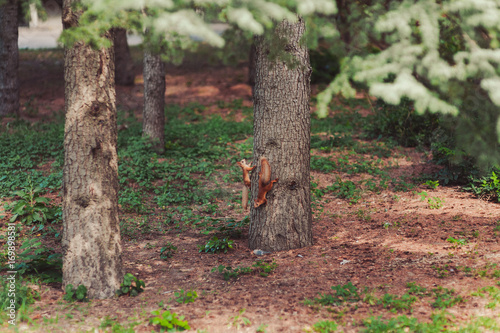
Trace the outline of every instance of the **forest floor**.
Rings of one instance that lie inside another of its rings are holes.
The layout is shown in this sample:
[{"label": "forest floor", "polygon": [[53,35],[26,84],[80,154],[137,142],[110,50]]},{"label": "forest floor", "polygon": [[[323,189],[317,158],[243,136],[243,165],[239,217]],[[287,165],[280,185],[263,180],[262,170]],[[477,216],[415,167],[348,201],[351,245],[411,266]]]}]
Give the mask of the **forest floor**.
[{"label": "forest floor", "polygon": [[[246,84],[247,70],[245,65],[232,67],[199,65],[169,67],[166,77],[166,99],[168,106],[167,152],[164,156],[148,155],[144,160],[139,148],[132,153],[120,155],[121,170],[120,218],[124,269],[145,282],[145,290],[136,297],[125,296],[85,303],[64,301],[60,281],[41,282],[35,274],[25,278],[40,295],[14,329],[42,332],[157,332],[161,328],[150,323],[154,310],[169,311],[184,316],[193,332],[333,332],[335,327],[342,332],[440,332],[444,331],[487,332],[500,331],[500,205],[464,191],[462,186],[437,185],[435,175],[443,167],[432,163],[432,154],[425,148],[409,148],[361,136],[356,125],[373,112],[372,101],[363,96],[354,101],[336,100],[330,117],[325,120],[313,119],[312,178],[313,224],[314,246],[257,256],[248,248],[248,212],[242,211],[240,171],[234,162],[251,156],[251,88]],[[22,51],[20,65],[23,126],[31,128],[58,122],[60,140],[64,105],[62,51]],[[143,84],[138,60],[135,86],[117,88],[117,103],[119,111],[119,150],[134,145],[126,136],[140,135]],[[24,227],[20,237],[43,237],[43,244],[54,252],[60,252],[60,220],[44,228]],[[233,240],[233,248],[226,253],[206,253],[199,250],[215,235]],[[39,159],[33,168],[44,175],[61,174],[61,155]],[[12,215],[8,205],[20,197],[2,193],[4,231]],[[61,205],[60,184],[43,193],[56,206]],[[3,118],[1,132],[15,133],[18,120]],[[142,179],[132,172],[134,159],[141,169],[152,171]],[[222,273],[211,270],[222,265],[234,276],[225,280]],[[173,256],[164,260],[159,256],[165,247],[170,248]],[[200,127],[199,137],[210,144],[190,141]],[[187,187],[188,200],[175,191]],[[175,134],[187,132],[190,136],[176,140]],[[10,326],[3,315],[2,332]],[[248,134],[233,133],[238,125]],[[189,178],[176,178],[176,172]],[[320,88],[312,86],[313,94]]]}]

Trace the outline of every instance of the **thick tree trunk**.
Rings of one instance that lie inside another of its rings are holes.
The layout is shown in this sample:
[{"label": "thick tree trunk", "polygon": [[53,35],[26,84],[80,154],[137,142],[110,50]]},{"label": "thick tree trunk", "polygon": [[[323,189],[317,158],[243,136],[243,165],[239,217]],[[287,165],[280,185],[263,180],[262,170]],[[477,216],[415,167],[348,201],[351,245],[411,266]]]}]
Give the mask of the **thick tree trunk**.
[{"label": "thick tree trunk", "polygon": [[252,204],[249,243],[250,248],[274,251],[305,247],[312,244],[312,217],[310,201],[310,88],[309,84],[311,71],[307,48],[300,42],[305,30],[304,20],[300,19],[297,23],[283,22],[276,27],[275,34],[282,40],[286,38],[287,42],[277,44],[283,45],[283,52],[293,55],[297,65],[291,66],[281,60],[271,62],[268,57],[268,49],[277,45],[267,45],[263,37],[256,38],[256,79],[254,97],[254,164],[259,165],[252,175],[252,198],[256,198],[258,189],[258,172],[261,168],[258,162],[261,156],[266,156],[271,166],[271,179],[280,178],[268,195],[267,204],[254,209]]},{"label": "thick tree trunk", "polygon": [[18,39],[18,4],[17,0],[7,0],[0,7],[0,96],[0,116],[10,114],[19,115],[19,87],[18,68],[19,64]]},{"label": "thick tree trunk", "polygon": [[152,53],[145,50],[144,57],[144,65],[143,69],[144,81],[144,98],[143,121],[143,136],[148,138],[152,141],[154,149],[159,153],[163,153],[165,149],[165,136],[164,132],[165,122],[165,91],[166,87],[165,82],[165,66],[159,54]]},{"label": "thick tree trunk", "polygon": [[[121,245],[118,214],[118,165],[116,149],[117,135],[114,78],[113,48],[96,50],[82,43],[77,43],[71,48],[66,48],[64,57],[65,97],[65,110],[66,116],[64,146],[65,158],[63,173],[63,285],[71,284],[75,287],[81,284],[87,286],[89,298],[111,298],[122,282],[123,274],[121,255]],[[78,24],[78,14],[71,11],[72,0],[65,0],[63,10],[63,25],[67,28]]]},{"label": "thick tree trunk", "polygon": [[114,37],[115,68],[115,81],[116,85],[126,86],[130,86],[134,85],[134,80],[135,78],[133,61],[130,52],[129,46],[128,46],[126,30],[122,28],[113,29]]}]

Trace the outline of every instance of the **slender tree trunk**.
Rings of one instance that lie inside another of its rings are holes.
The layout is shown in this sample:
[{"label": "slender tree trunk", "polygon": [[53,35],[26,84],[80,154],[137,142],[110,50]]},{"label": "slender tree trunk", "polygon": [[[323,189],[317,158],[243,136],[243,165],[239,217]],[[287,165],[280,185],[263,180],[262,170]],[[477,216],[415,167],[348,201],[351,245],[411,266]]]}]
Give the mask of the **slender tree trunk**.
[{"label": "slender tree trunk", "polygon": [[256,58],[255,60],[256,54],[256,48],[255,43],[252,43],[251,48],[250,46],[249,56],[248,77],[248,83],[251,87],[252,91],[252,97],[254,96],[255,82],[255,77],[256,75],[255,70],[255,66]]},{"label": "slender tree trunk", "polygon": [[[116,143],[117,139],[113,48],[96,50],[81,42],[65,50],[64,60],[65,94],[65,111],[66,115],[64,144],[65,158],[63,173],[63,286],[71,284],[75,287],[81,284],[87,286],[89,298],[111,298],[123,280],[122,255],[118,215],[118,181]],[[63,13],[63,23],[65,28],[77,25],[79,13],[71,11],[73,0],[64,0]],[[109,32],[107,37],[112,38]]]},{"label": "slender tree trunk", "polygon": [[114,37],[115,68],[115,81],[116,85],[127,86],[133,86],[135,77],[134,70],[134,66],[127,40],[126,29],[121,28],[113,29]]},{"label": "slender tree trunk", "polygon": [[18,40],[18,4],[17,0],[6,0],[0,7],[0,116],[11,114],[19,115],[19,84],[18,71],[19,63]]},{"label": "slender tree trunk", "polygon": [[[267,195],[267,204],[254,209],[252,204],[249,243],[250,248],[274,251],[305,247],[312,245],[312,217],[310,201],[310,81],[311,68],[309,62],[308,49],[300,42],[305,30],[304,20],[300,19],[296,24],[284,21],[277,26],[275,34],[282,42],[270,45],[261,37],[256,38],[256,80],[254,96],[254,163],[259,165],[252,175],[252,197],[256,199],[258,188],[258,173],[260,166],[258,162],[261,156],[267,157],[272,171],[271,179],[280,178]],[[292,66],[281,60],[272,61],[268,58],[269,48],[282,44],[284,54],[294,55],[296,64]]]},{"label": "slender tree trunk", "polygon": [[165,66],[159,54],[145,51],[144,56],[144,67],[143,71],[144,79],[144,98],[143,121],[143,136],[148,138],[153,142],[153,146],[158,153],[163,153],[165,149],[165,136],[164,132],[165,122],[165,91],[166,87],[165,82]]}]

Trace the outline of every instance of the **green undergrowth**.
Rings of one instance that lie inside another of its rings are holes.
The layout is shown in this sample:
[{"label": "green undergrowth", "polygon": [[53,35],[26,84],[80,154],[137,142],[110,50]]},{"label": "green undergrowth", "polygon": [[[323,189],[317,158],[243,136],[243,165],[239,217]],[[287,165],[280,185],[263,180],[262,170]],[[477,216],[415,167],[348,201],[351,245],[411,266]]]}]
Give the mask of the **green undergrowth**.
[{"label": "green undergrowth", "polygon": [[[344,285],[331,286],[332,292],[328,293],[319,293],[317,297],[303,300],[303,304],[318,310],[326,308],[340,324],[344,324],[344,318],[347,312],[355,312],[363,303],[369,306],[372,313],[378,307],[387,311],[377,316],[371,316],[353,324],[360,327],[360,332],[442,332],[446,331],[467,332],[482,332],[487,329],[495,332],[500,331],[500,327],[493,317],[482,316],[476,317],[472,316],[466,321],[457,319],[447,311],[450,308],[467,301],[467,299],[457,294],[454,290],[438,286],[434,288],[427,288],[412,282],[407,284],[407,291],[401,295],[386,293],[375,297],[375,290],[365,287],[361,290],[349,282]],[[496,309],[500,304],[500,289],[493,286],[480,288],[470,296],[483,298],[487,300],[485,309]],[[428,319],[420,320],[413,316],[413,306],[425,302],[429,303],[433,311]],[[329,321],[325,322],[319,322],[312,327],[313,331],[321,332],[327,327],[331,327],[333,333],[337,328],[337,322]]]}]

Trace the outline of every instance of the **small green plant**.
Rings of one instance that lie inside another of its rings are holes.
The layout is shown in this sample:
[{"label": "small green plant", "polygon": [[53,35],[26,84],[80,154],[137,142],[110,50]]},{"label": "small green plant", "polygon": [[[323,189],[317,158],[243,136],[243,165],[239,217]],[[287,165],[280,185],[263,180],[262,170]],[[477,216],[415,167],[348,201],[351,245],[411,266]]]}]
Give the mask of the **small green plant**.
[{"label": "small green plant", "polygon": [[173,256],[177,250],[177,247],[172,244],[171,242],[167,242],[160,250],[160,258],[164,260],[166,260],[169,258],[173,257]]},{"label": "small green plant", "polygon": [[314,324],[313,327],[314,332],[325,333],[329,333],[334,332],[337,330],[338,326],[336,322],[328,320],[324,320],[326,321],[319,321]]},{"label": "small green plant", "polygon": [[500,202],[500,181],[497,175],[493,169],[490,176],[483,177],[480,179],[472,179],[472,182],[464,189],[472,191],[475,195],[479,197],[487,200],[491,200],[496,199],[496,201]]},{"label": "small green plant", "polygon": [[436,189],[439,185],[439,180],[434,181],[432,180],[428,180],[423,184],[425,185],[430,189]]},{"label": "small green plant", "polygon": [[331,289],[335,292],[332,294],[324,294],[318,293],[319,297],[315,298],[312,301],[307,299],[303,302],[307,305],[318,304],[326,306],[331,305],[340,305],[346,302],[356,302],[360,300],[360,296],[356,287],[350,282],[346,283],[348,284],[342,285],[332,286]]},{"label": "small green plant", "polygon": [[[40,295],[30,284],[19,275],[13,280],[9,279],[8,276],[2,275],[4,276],[0,276],[0,305],[4,310],[4,314],[8,313],[13,303],[18,314],[18,318],[22,320],[26,319],[30,310],[30,305],[34,303],[38,299],[40,299]],[[11,294],[13,289],[15,290],[15,295]]]},{"label": "small green plant", "polygon": [[202,245],[199,246],[199,252],[211,253],[215,253],[222,252],[227,253],[229,249],[232,249],[233,241],[228,239],[228,238],[219,239],[219,238],[215,236],[209,240],[204,246]]},{"label": "small green plant", "polygon": [[399,297],[395,295],[387,294],[380,298],[377,303],[383,305],[384,308],[388,308],[391,312],[395,313],[401,310],[411,310],[412,304],[417,301],[416,297],[407,293],[406,293]]},{"label": "small green plant", "polygon": [[251,266],[256,268],[256,271],[259,271],[259,274],[264,277],[266,277],[271,273],[277,268],[277,264],[274,260],[270,263],[267,263],[260,260],[257,261]]},{"label": "small green plant", "polygon": [[472,293],[472,296],[477,296],[484,297],[486,292],[487,293],[488,293],[492,300],[492,301],[488,303],[485,307],[491,309],[495,309],[498,304],[499,306],[500,302],[500,289],[493,286],[488,286],[486,287],[481,288],[476,292]]},{"label": "small green plant", "polygon": [[212,268],[211,272],[215,272],[218,271],[218,272],[223,274],[224,280],[228,280],[232,278],[236,279],[240,276],[239,275],[252,273],[252,271],[253,271],[251,267],[238,267],[234,268],[234,269],[229,266],[219,265],[219,266]]},{"label": "small green plant", "polygon": [[21,198],[11,204],[7,207],[11,210],[12,216],[10,219],[11,223],[18,221],[28,225],[36,222],[43,223],[53,220],[58,216],[61,209],[60,207],[53,207],[49,205],[50,199],[40,196],[42,189],[38,187],[34,188],[30,178],[29,181],[29,187],[26,189],[15,191],[13,194]]},{"label": "small green plant", "polygon": [[228,327],[234,327],[239,330],[242,326],[252,325],[249,319],[245,317],[243,317],[244,312],[245,314],[246,309],[241,309],[240,311],[239,309],[239,314],[235,316],[230,318]]},{"label": "small green plant", "polygon": [[453,248],[459,248],[467,244],[467,240],[465,239],[456,239],[452,237],[448,237],[446,241],[450,243],[451,243]]},{"label": "small green plant", "polygon": [[407,284],[408,291],[407,293],[412,295],[419,296],[424,296],[428,295],[427,289],[426,288],[416,284],[415,282],[411,282]]},{"label": "small green plant", "polygon": [[160,332],[165,332],[165,331],[169,332],[178,331],[190,330],[190,327],[187,321],[184,321],[184,316],[180,316],[175,313],[168,311],[161,312],[161,310],[157,310],[150,313],[157,317],[150,318],[150,323],[154,325],[160,325]]},{"label": "small green plant", "polygon": [[41,279],[41,281],[45,283],[58,282],[62,282],[62,253],[53,253],[54,250],[43,245],[40,238],[32,238],[24,240],[19,250],[22,251],[18,256],[18,262],[14,269],[21,275],[27,274],[34,275]]},{"label": "small green plant", "polygon": [[76,301],[81,302],[88,302],[87,293],[87,288],[83,285],[79,285],[76,289],[72,284],[68,284],[65,289],[65,294],[63,297],[64,300],[68,302],[72,302]]},{"label": "small green plant", "polygon": [[458,303],[464,302],[463,297],[459,296],[454,296],[455,292],[453,289],[449,289],[439,286],[436,288],[432,289],[432,293],[435,298],[435,302],[431,302],[431,307],[436,308],[443,309],[448,308]]},{"label": "small green plant", "polygon": [[182,289],[178,290],[180,291],[174,293],[175,297],[175,301],[178,303],[185,304],[194,302],[198,296],[196,291],[194,290],[185,291]]},{"label": "small green plant", "polygon": [[145,284],[143,280],[139,280],[138,278],[134,276],[130,273],[126,273],[124,277],[123,283],[120,286],[120,290],[119,288],[116,292],[117,296],[127,295],[132,296],[136,296],[140,293],[144,291]]},{"label": "small green plant", "polygon": [[357,203],[361,198],[361,190],[357,188],[355,183],[351,181],[347,180],[348,181],[344,181],[339,177],[337,177],[336,182],[325,189],[333,192],[336,197],[349,200],[351,204]]},{"label": "small green plant", "polygon": [[413,192],[416,193],[419,197],[420,195],[420,201],[424,201],[428,196],[428,193],[425,191],[423,191],[419,193]]},{"label": "small green plant", "polygon": [[439,278],[444,278],[448,276],[450,271],[449,270],[448,265],[444,265],[443,267],[439,267],[439,266],[432,265],[431,268],[435,270],[438,275]]},{"label": "small green plant", "polygon": [[431,197],[433,198],[428,198],[428,207],[431,209],[438,209],[443,207],[444,199],[442,199],[438,197]]},{"label": "small green plant", "polygon": [[266,333],[266,329],[268,325],[266,324],[261,324],[261,326],[260,324],[256,330],[256,332],[261,333]]}]

